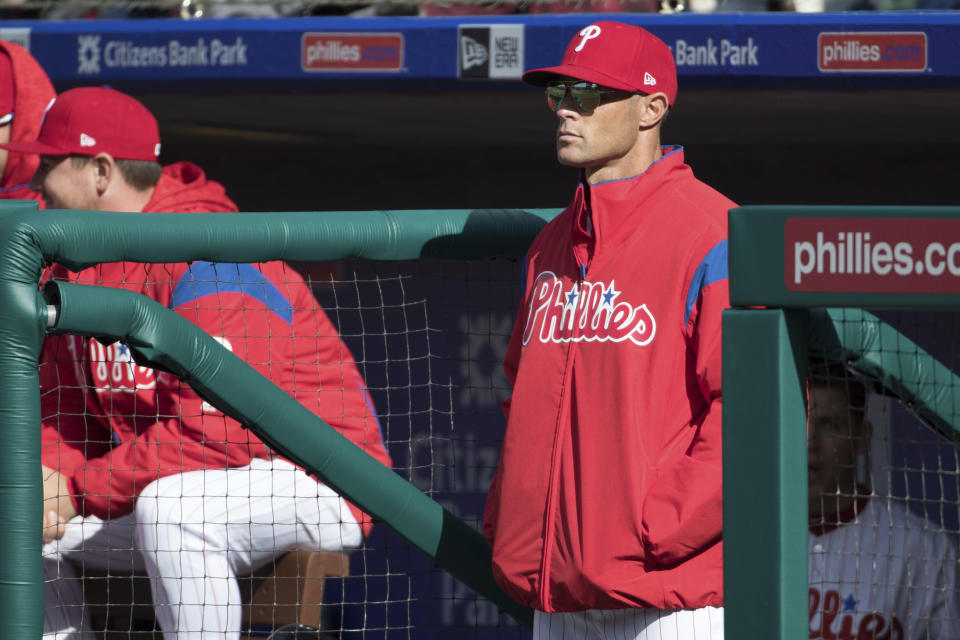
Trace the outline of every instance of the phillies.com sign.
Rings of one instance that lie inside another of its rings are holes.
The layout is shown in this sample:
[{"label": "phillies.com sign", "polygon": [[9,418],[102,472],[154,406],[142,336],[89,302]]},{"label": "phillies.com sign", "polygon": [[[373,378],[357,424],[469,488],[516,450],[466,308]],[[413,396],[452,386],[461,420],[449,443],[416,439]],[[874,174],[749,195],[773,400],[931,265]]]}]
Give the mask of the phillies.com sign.
[{"label": "phillies.com sign", "polygon": [[921,72],[927,69],[927,35],[923,32],[825,32],[818,35],[818,67],[821,72]]},{"label": "phillies.com sign", "polygon": [[784,249],[785,286],[791,291],[812,292],[914,293],[960,294],[960,219],[883,218],[789,218],[785,226]]},{"label": "phillies.com sign", "polygon": [[404,56],[404,39],[402,33],[371,33],[307,32],[302,35],[301,44],[301,68],[308,72],[341,71],[398,71],[402,69]]}]

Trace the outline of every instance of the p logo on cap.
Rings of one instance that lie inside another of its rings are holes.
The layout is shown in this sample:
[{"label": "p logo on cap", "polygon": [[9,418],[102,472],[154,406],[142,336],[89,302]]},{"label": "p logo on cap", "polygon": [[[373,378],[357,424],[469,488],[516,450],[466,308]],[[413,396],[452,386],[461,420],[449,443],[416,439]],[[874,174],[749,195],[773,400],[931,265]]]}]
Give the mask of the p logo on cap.
[{"label": "p logo on cap", "polygon": [[581,40],[579,44],[575,49],[576,53],[582,50],[588,41],[599,36],[602,32],[601,28],[596,25],[591,25],[586,27],[579,32],[579,36],[581,36]]}]

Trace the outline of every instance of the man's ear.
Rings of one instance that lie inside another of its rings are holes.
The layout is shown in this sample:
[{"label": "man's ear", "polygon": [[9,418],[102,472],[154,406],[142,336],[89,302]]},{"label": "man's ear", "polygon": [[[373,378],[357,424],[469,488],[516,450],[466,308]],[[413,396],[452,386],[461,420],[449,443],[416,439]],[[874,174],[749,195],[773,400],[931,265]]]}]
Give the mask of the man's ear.
[{"label": "man's ear", "polygon": [[98,195],[103,195],[108,189],[110,185],[118,176],[115,160],[108,153],[102,152],[92,158],[91,163],[95,177],[95,184]]},{"label": "man's ear", "polygon": [[639,124],[641,129],[651,128],[661,122],[669,109],[669,101],[664,93],[659,92],[648,96],[641,96],[641,111],[639,120]]}]

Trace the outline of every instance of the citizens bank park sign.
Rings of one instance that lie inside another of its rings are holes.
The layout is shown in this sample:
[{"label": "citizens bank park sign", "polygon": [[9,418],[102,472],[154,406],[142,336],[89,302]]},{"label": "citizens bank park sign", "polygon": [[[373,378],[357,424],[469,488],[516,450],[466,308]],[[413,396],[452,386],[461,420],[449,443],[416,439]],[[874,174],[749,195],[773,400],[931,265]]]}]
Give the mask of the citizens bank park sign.
[{"label": "citizens bank park sign", "polygon": [[[549,17],[527,16],[432,18],[308,18],[257,20],[128,20],[3,22],[0,37],[28,47],[55,82],[82,84],[113,81],[122,90],[124,81],[149,83],[150,88],[200,90],[232,84],[247,89],[251,80],[275,83],[334,83],[353,78],[360,87],[376,78],[395,81],[392,87],[419,89],[425,81],[432,88],[482,87],[485,81],[502,89],[505,82],[524,89],[521,78],[525,69],[557,65],[570,38],[584,28],[586,15],[570,14]],[[960,14],[899,12],[873,15],[847,14],[798,15],[794,14],[698,15],[695,22],[684,16],[621,15],[617,18],[646,27],[669,46],[676,60],[681,89],[704,87],[782,87],[785,78],[804,82],[804,87],[887,87],[892,89],[922,86],[960,86]]]}]

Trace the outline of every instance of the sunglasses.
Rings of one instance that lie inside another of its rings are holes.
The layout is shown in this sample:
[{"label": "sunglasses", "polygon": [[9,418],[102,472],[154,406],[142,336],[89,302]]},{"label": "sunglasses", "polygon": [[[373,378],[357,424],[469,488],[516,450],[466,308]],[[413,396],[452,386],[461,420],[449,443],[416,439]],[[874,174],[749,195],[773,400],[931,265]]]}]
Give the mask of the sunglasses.
[{"label": "sunglasses", "polygon": [[609,96],[615,94],[622,96],[631,95],[631,92],[608,88],[594,83],[583,81],[572,82],[559,80],[552,80],[546,84],[546,95],[548,103],[552,111],[557,112],[568,93],[581,113],[589,113],[596,109]]}]

